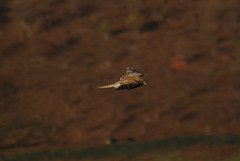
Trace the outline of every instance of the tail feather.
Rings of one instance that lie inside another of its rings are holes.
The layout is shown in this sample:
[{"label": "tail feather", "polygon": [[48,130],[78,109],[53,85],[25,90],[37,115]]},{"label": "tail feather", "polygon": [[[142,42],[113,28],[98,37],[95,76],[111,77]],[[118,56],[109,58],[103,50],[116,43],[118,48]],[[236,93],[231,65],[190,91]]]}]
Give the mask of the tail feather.
[{"label": "tail feather", "polygon": [[102,86],[97,87],[99,88],[118,88],[120,85],[120,83],[118,82],[108,85]]}]

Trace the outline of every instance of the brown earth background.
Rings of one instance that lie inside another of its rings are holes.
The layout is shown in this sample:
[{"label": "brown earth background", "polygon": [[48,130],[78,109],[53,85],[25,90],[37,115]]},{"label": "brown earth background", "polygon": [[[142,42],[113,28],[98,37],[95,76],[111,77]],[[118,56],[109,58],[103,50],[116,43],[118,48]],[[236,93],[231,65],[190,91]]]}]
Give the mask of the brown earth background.
[{"label": "brown earth background", "polygon": [[[128,138],[139,141],[165,138],[169,136],[201,134],[240,134],[240,2],[236,0],[206,0],[198,1],[176,0],[124,0],[118,1],[96,0],[92,1],[82,0],[51,0],[45,1],[23,0],[0,0],[0,7],[0,145],[1,149],[22,148],[20,149],[36,148],[90,146],[103,144],[108,137],[116,138],[119,143]],[[98,86],[116,82],[126,71],[126,67],[132,67],[144,73],[147,85],[133,90],[119,91],[108,89],[98,89]]]}]

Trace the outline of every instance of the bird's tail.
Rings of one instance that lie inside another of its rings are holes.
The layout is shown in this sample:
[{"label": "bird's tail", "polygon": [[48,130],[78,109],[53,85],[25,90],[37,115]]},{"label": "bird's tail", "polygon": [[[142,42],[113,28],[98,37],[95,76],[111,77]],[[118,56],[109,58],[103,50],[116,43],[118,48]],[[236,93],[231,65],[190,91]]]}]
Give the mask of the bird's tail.
[{"label": "bird's tail", "polygon": [[118,82],[108,85],[102,86],[97,87],[99,88],[118,88],[120,85],[120,83]]}]

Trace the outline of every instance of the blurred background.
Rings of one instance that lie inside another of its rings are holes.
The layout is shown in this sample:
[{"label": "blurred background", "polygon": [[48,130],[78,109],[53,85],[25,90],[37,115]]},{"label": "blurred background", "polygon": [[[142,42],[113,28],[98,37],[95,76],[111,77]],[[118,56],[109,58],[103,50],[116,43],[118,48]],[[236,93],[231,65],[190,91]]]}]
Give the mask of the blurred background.
[{"label": "blurred background", "polygon": [[[240,70],[240,2],[236,0],[207,0],[197,1],[175,0],[171,1],[167,0],[124,0],[118,1],[96,0],[92,1],[82,0],[51,0],[45,1],[23,0],[0,0],[0,7],[0,145],[1,149],[30,148],[69,147],[80,146],[84,147],[105,144],[106,139],[113,138],[119,143],[125,142],[126,138],[135,141],[159,139],[171,136],[202,134],[206,135],[219,134],[240,134]],[[131,67],[145,74],[144,79],[149,83],[145,86],[128,91],[117,91],[109,89],[98,89],[98,86],[116,82],[126,71],[126,67]]]}]

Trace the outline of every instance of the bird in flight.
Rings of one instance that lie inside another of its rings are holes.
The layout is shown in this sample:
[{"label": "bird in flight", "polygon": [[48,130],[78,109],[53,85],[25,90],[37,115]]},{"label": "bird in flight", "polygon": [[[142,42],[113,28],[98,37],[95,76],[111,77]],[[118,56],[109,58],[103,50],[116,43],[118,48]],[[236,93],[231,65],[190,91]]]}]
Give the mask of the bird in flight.
[{"label": "bird in flight", "polygon": [[108,85],[98,87],[101,88],[115,88],[116,90],[120,90],[131,89],[142,86],[147,84],[146,81],[145,81],[141,78],[142,76],[143,78],[144,74],[140,72],[133,69],[134,68],[127,67],[127,69],[126,74],[122,76],[118,82]]}]

